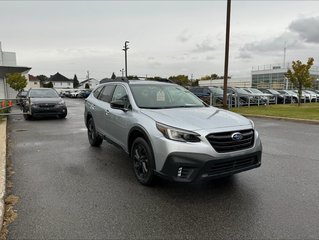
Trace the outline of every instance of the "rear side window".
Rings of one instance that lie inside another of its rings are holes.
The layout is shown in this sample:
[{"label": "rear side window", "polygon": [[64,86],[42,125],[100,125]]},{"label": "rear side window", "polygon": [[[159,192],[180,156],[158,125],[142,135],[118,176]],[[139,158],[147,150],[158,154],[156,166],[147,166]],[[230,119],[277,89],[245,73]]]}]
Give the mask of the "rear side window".
[{"label": "rear side window", "polygon": [[112,98],[113,93],[115,86],[116,85],[106,85],[101,92],[98,97],[99,100],[110,103]]},{"label": "rear side window", "polygon": [[93,93],[93,96],[96,98],[98,98],[98,96],[101,91],[103,87],[104,86],[102,86],[98,87]]}]

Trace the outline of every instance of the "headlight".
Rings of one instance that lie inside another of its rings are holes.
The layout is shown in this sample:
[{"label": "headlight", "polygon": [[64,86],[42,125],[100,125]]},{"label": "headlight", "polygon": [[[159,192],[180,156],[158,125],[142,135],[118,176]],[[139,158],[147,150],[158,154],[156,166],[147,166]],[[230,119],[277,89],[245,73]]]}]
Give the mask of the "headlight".
[{"label": "headlight", "polygon": [[65,104],[64,100],[60,100],[62,101],[58,102],[58,105],[65,105]]},{"label": "headlight", "polygon": [[159,131],[168,139],[169,139],[182,142],[199,142],[201,141],[199,137],[200,135],[196,133],[185,130],[174,128],[160,123],[156,123],[156,126]]},{"label": "headlight", "polygon": [[253,129],[255,129],[255,125],[253,121],[250,119],[249,120],[251,124]]}]

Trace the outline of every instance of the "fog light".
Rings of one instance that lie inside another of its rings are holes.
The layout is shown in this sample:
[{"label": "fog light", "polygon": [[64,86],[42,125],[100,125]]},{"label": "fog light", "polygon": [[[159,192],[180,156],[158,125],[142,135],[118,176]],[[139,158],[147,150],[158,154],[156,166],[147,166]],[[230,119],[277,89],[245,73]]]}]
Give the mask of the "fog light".
[{"label": "fog light", "polygon": [[183,169],[183,167],[179,167],[178,170],[177,176],[180,177],[181,177]]}]

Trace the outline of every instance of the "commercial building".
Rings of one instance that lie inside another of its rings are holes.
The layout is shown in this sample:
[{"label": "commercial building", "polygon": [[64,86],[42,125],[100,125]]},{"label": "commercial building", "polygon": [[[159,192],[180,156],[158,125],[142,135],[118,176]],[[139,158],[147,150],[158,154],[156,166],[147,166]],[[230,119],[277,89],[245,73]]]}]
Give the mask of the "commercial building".
[{"label": "commercial building", "polygon": [[[251,72],[252,78],[252,87],[255,88],[267,88],[280,90],[281,89],[292,89],[293,87],[291,83],[289,81],[285,76],[288,70],[291,66],[290,64],[271,64],[273,65],[268,65],[253,67]],[[313,66],[310,70],[310,74],[314,79],[313,84],[313,88],[318,89],[319,89],[319,67],[317,66]]]},{"label": "commercial building", "polygon": [[11,88],[10,87],[6,82],[6,75],[10,73],[20,73],[26,76],[27,80],[27,74],[31,68],[22,66],[17,66],[16,57],[16,53],[14,52],[6,52],[2,51],[1,42],[0,43],[0,99],[7,98],[15,98],[17,94],[17,92]]}]

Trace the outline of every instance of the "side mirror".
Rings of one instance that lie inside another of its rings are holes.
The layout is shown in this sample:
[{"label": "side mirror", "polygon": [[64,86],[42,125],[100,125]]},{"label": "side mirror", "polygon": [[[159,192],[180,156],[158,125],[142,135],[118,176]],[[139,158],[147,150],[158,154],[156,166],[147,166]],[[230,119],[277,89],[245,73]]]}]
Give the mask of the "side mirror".
[{"label": "side mirror", "polygon": [[125,102],[121,100],[115,100],[110,103],[111,108],[115,109],[119,109],[124,111],[125,112],[129,110],[126,108],[125,107]]}]

